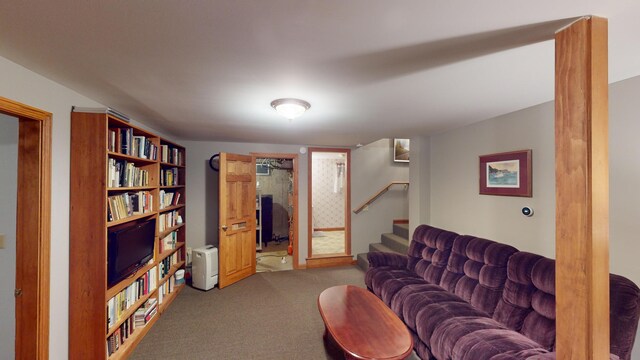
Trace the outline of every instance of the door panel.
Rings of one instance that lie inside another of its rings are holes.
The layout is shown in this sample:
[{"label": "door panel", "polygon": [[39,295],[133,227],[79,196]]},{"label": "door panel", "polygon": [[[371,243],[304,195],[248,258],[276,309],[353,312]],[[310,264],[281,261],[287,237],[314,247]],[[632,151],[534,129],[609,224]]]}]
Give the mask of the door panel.
[{"label": "door panel", "polygon": [[251,156],[220,153],[220,210],[219,219],[220,227],[219,231],[220,269],[220,288],[230,285],[255,273],[256,262],[255,257],[255,239],[256,229],[255,208],[256,204],[255,197],[255,165]]}]

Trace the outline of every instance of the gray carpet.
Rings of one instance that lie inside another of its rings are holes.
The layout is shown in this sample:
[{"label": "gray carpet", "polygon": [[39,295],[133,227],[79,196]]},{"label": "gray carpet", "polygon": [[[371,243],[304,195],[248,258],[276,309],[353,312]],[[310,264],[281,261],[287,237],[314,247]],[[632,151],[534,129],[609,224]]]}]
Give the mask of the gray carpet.
[{"label": "gray carpet", "polygon": [[325,289],[334,285],[351,284],[364,287],[364,272],[356,266],[335,268],[260,273],[222,290],[216,288],[207,292],[186,287],[136,348],[130,359],[305,359],[336,359],[336,352],[332,348],[326,349],[323,340],[324,326],[317,307],[317,296]]}]

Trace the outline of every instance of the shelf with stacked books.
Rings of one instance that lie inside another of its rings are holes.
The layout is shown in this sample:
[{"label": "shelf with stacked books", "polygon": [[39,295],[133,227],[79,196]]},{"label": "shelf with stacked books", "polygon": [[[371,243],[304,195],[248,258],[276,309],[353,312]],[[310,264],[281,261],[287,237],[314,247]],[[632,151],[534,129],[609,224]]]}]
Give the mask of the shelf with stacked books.
[{"label": "shelf with stacked books", "polygon": [[[86,113],[74,111],[71,116],[71,191],[70,258],[69,353],[69,359],[121,359],[127,357],[183,287],[175,284],[175,271],[184,268],[186,251],[185,148],[108,114],[100,113]],[[109,264],[115,253],[111,251],[116,234],[125,229],[142,228],[146,225],[146,250],[135,267],[126,267],[114,277]],[[162,159],[163,148],[168,157]]]}]

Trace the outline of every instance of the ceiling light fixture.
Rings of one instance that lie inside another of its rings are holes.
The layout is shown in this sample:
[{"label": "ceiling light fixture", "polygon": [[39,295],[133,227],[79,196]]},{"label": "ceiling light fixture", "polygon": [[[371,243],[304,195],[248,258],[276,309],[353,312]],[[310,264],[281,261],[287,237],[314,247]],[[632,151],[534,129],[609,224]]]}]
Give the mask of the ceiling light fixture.
[{"label": "ceiling light fixture", "polygon": [[306,101],[298,99],[290,98],[280,98],[282,99],[277,99],[271,102],[271,106],[280,114],[286,118],[292,120],[300,116],[307,110],[310,108],[310,104]]}]

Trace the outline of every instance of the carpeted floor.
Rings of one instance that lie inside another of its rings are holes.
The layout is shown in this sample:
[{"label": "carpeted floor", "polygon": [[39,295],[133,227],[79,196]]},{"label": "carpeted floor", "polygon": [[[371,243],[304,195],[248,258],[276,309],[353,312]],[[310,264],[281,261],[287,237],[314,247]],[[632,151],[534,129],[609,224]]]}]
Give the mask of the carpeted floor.
[{"label": "carpeted floor", "polygon": [[300,359],[335,359],[338,353],[333,350],[326,350],[323,340],[324,326],[317,307],[317,296],[326,288],[337,285],[350,284],[364,287],[364,273],[357,266],[259,273],[221,290],[217,288],[206,292],[186,287],[136,348],[130,358],[134,360],[155,359],[259,359],[263,360]]}]

